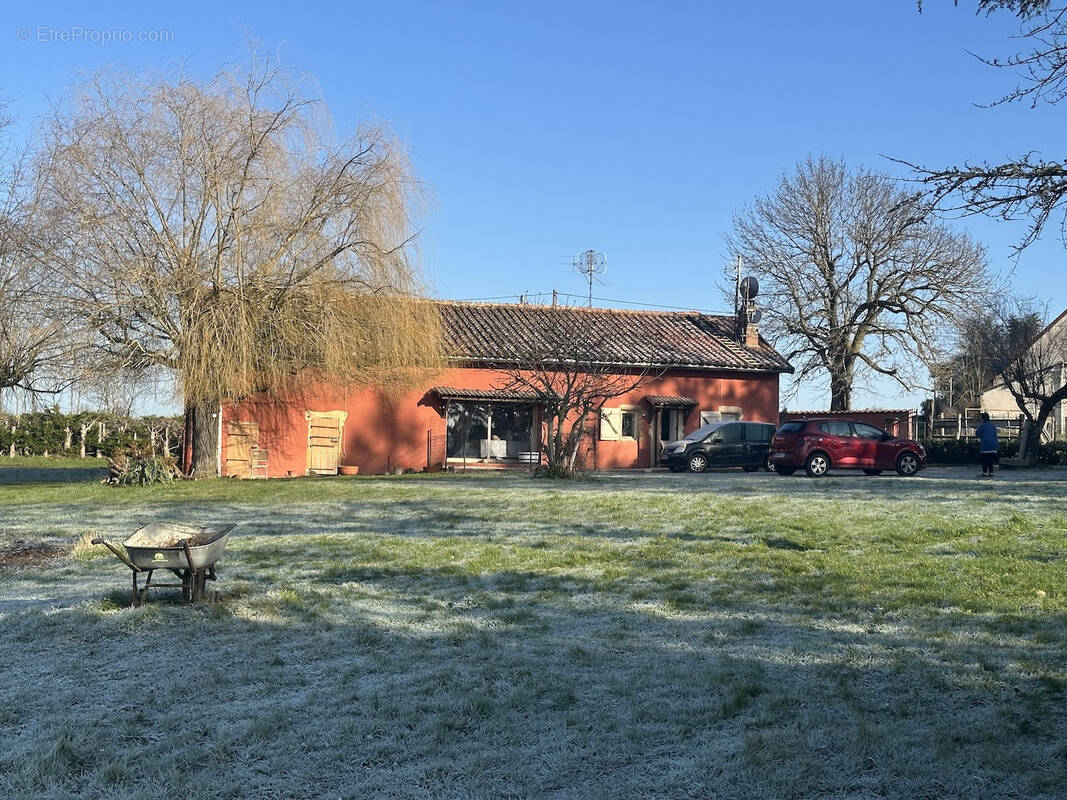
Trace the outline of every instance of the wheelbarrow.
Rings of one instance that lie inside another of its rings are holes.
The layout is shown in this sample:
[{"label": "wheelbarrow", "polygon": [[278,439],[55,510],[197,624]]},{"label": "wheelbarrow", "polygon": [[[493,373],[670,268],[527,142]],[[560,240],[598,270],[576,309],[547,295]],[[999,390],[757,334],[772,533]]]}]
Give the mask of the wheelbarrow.
[{"label": "wheelbarrow", "polygon": [[[122,549],[102,538],[93,538],[92,544],[105,546],[132,571],[132,585],[131,606],[137,606],[146,600],[149,588],[181,588],[183,599],[190,603],[203,599],[206,580],[216,580],[215,564],[224,551],[234,524],[223,525],[195,526],[158,522],[141,527],[124,541]],[[159,569],[170,570],[182,583],[153,583],[153,573]],[[146,572],[144,584],[140,585],[138,576]]]}]

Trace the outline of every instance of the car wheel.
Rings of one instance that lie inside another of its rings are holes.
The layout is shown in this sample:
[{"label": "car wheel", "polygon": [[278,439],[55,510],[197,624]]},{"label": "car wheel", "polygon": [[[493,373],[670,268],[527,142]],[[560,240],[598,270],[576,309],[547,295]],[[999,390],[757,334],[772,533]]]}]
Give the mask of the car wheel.
[{"label": "car wheel", "polygon": [[810,454],[805,463],[805,470],[810,477],[821,477],[825,475],[830,467],[830,462],[828,456],[820,452]]},{"label": "car wheel", "polygon": [[760,467],[757,465],[743,465],[742,469],[746,472],[750,473],[758,471]]},{"label": "car wheel", "polygon": [[864,469],[863,471],[866,475],[875,476],[882,474],[883,470],[879,469]]},{"label": "car wheel", "polygon": [[795,471],[794,467],[785,466],[777,465],[773,468],[775,472],[780,475],[787,476],[793,475]]},{"label": "car wheel", "polygon": [[688,471],[696,473],[703,472],[707,466],[707,458],[701,454],[695,454],[689,459],[688,466]]},{"label": "car wheel", "polygon": [[898,458],[896,464],[896,470],[899,475],[907,477],[913,476],[918,472],[920,464],[918,457],[913,452],[903,452]]}]

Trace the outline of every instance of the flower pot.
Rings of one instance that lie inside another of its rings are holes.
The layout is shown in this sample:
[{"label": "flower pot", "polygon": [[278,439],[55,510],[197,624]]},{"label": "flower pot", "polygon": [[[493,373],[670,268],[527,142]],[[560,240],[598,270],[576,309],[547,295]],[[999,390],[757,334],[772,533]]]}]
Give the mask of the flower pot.
[{"label": "flower pot", "polygon": [[340,473],[343,475],[347,475],[351,476],[358,475],[359,471],[359,465],[341,465],[340,468]]}]

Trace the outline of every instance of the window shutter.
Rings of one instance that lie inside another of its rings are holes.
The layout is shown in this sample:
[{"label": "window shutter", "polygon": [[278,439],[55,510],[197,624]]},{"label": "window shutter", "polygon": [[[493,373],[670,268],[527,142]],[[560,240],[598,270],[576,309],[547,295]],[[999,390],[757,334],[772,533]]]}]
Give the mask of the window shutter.
[{"label": "window shutter", "polygon": [[601,408],[600,440],[605,441],[615,441],[621,439],[621,429],[622,409],[616,408]]}]

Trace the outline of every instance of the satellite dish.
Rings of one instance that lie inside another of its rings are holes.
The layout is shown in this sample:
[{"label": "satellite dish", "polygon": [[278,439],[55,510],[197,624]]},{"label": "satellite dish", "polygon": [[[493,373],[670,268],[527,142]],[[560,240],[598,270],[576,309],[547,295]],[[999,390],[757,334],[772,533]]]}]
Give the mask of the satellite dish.
[{"label": "satellite dish", "polygon": [[750,316],[750,321],[754,324],[758,324],[762,317],[762,312],[758,310],[752,312]]},{"label": "satellite dish", "polygon": [[750,300],[756,297],[759,289],[758,282],[754,277],[749,276],[741,280],[740,287],[740,292],[742,297],[746,300]]}]

